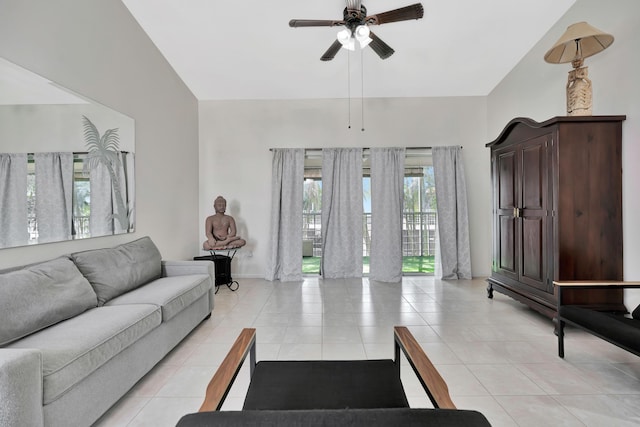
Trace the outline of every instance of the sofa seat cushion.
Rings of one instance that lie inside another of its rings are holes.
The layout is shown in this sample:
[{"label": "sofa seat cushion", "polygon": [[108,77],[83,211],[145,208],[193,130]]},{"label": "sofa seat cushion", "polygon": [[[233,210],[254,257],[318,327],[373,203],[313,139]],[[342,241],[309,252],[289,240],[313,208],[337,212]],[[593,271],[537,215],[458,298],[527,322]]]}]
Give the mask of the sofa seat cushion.
[{"label": "sofa seat cushion", "polygon": [[111,306],[127,304],[136,304],[145,303],[154,304],[162,309],[162,321],[166,321],[172,318],[211,290],[211,282],[209,276],[205,274],[193,274],[191,275],[165,277],[161,278],[109,301],[106,305]]},{"label": "sofa seat cushion", "polygon": [[561,317],[568,321],[576,324],[590,331],[606,340],[612,341],[622,346],[636,351],[640,351],[640,320],[627,317],[623,315],[597,311],[576,306],[565,305],[560,306],[559,313]]},{"label": "sofa seat cushion", "polygon": [[102,305],[109,300],[154,280],[161,276],[161,254],[155,245],[149,237],[145,237],[111,248],[84,251],[71,254],[71,258],[81,272],[90,282],[98,297],[98,305]]},{"label": "sofa seat cushion", "polygon": [[137,304],[94,308],[79,315],[24,338],[8,346],[8,348],[29,348],[38,349],[42,352],[43,372],[43,400],[45,405],[55,400],[106,363],[112,358],[162,323],[160,309],[153,305]]},{"label": "sofa seat cushion", "polygon": [[88,281],[69,258],[62,257],[0,274],[0,346],[4,345],[61,321],[65,320],[97,306],[97,297]]}]

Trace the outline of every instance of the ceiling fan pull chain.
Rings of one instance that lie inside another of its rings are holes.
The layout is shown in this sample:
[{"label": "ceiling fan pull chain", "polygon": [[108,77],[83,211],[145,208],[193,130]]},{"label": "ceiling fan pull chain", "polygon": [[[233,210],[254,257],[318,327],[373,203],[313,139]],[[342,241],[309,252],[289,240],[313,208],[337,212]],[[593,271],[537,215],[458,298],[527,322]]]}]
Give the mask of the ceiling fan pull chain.
[{"label": "ceiling fan pull chain", "polygon": [[361,131],[365,131],[364,122],[364,56],[362,48],[360,51],[361,53],[361,121],[362,126]]},{"label": "ceiling fan pull chain", "polygon": [[348,129],[351,129],[351,97],[350,78],[351,74],[350,69],[350,52],[347,52],[348,60],[348,73],[347,77],[348,89]]}]

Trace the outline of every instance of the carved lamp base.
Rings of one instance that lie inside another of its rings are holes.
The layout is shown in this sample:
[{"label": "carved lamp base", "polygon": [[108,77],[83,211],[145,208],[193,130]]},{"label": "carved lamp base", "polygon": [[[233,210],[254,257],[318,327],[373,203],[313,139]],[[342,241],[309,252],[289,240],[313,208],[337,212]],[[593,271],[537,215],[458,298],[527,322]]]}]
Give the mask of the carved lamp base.
[{"label": "carved lamp base", "polygon": [[588,76],[588,67],[577,67],[568,73],[568,80],[566,88],[567,104],[567,114],[570,116],[588,116],[592,115],[592,84]]}]

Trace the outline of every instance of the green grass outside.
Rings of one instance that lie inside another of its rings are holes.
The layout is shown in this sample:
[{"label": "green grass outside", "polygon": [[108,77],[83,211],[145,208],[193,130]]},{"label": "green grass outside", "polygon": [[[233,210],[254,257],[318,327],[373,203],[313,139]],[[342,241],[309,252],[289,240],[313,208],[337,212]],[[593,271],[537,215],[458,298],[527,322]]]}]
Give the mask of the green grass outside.
[{"label": "green grass outside", "polygon": [[[415,256],[403,257],[403,273],[409,273],[434,274],[434,257],[432,256],[425,257]],[[319,274],[320,266],[320,257],[303,257],[303,265],[302,270],[303,274]],[[363,273],[369,273],[369,257],[363,257]]]}]

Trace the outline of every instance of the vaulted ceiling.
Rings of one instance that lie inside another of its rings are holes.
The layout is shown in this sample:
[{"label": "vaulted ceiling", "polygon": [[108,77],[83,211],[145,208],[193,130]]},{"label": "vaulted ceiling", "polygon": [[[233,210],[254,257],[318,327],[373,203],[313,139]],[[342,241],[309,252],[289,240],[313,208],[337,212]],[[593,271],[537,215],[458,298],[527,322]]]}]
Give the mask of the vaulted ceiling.
[{"label": "vaulted ceiling", "polygon": [[[352,52],[342,49],[332,61],[323,62],[319,59],[335,39],[340,27],[289,28],[289,19],[341,19],[346,0],[247,0],[243,1],[195,0],[122,0],[134,17],[195,96],[200,100],[344,98],[349,96],[390,97],[486,96],[573,4],[576,0],[421,0],[425,10],[423,19],[392,23],[371,27],[375,33],[395,50],[395,54],[383,61],[369,48]],[[420,0],[363,0],[369,15],[405,6]]]}]

